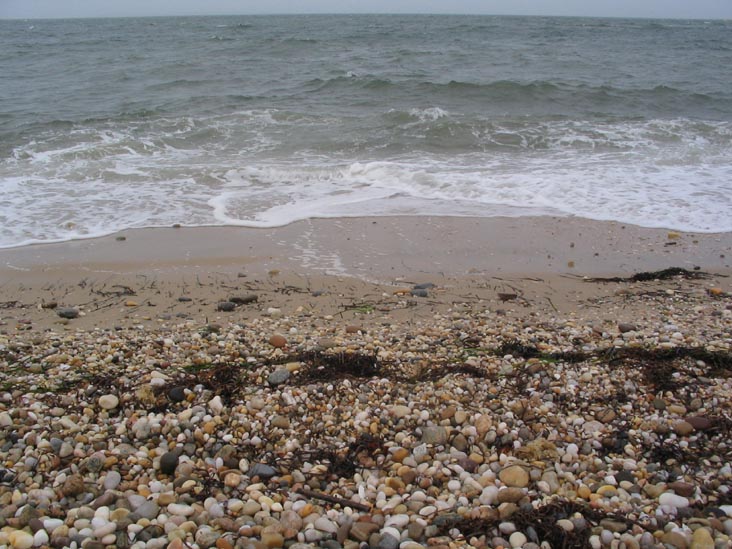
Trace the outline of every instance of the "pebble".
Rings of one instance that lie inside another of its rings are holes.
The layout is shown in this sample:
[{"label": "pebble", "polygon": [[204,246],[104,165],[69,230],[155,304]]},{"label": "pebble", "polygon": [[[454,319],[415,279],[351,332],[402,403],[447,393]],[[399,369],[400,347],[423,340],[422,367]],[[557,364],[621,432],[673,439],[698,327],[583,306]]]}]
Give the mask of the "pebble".
[{"label": "pebble", "polygon": [[173,475],[175,472],[179,462],[179,452],[167,452],[163,454],[160,460],[160,472],[165,475]]},{"label": "pebble", "polygon": [[288,369],[277,369],[269,375],[267,380],[269,385],[274,386],[280,385],[284,383],[289,379],[291,374]]},{"label": "pebble", "polygon": [[100,397],[98,401],[100,407],[106,410],[112,410],[116,408],[119,404],[119,398],[115,395],[111,394],[107,394]]},{"label": "pebble", "polygon": [[690,546],[690,549],[714,549],[715,545],[714,540],[707,528],[698,528],[694,532]]},{"label": "pebble", "polygon": [[678,509],[681,508],[685,508],[689,506],[689,502],[687,498],[681,496],[670,492],[667,492],[660,495],[658,499],[660,505],[674,508]]},{"label": "pebble", "polygon": [[79,315],[79,310],[75,308],[69,307],[59,307],[55,309],[58,316],[64,319],[76,319]]},{"label": "pebble", "polygon": [[513,487],[523,488],[528,486],[530,480],[528,472],[522,466],[516,465],[512,465],[501,470],[499,474],[499,478],[506,486]]},{"label": "pebble", "polygon": [[34,542],[34,537],[29,533],[25,531],[21,530],[12,530],[8,536],[9,544],[15,549],[28,549],[33,546]]},{"label": "pebble", "polygon": [[285,337],[280,334],[275,334],[270,337],[269,341],[270,345],[276,348],[283,348],[287,345],[287,341]]},{"label": "pebble", "polygon": [[447,443],[448,437],[447,431],[444,427],[438,426],[430,426],[422,428],[422,442],[426,444],[439,445],[443,445]]},{"label": "pebble", "polygon": [[526,544],[528,540],[526,536],[521,532],[515,532],[509,536],[509,542],[512,548],[517,548],[522,547]]},{"label": "pebble", "polygon": [[121,481],[121,475],[118,471],[112,470],[107,473],[103,483],[103,487],[107,490],[115,490],[119,485]]}]

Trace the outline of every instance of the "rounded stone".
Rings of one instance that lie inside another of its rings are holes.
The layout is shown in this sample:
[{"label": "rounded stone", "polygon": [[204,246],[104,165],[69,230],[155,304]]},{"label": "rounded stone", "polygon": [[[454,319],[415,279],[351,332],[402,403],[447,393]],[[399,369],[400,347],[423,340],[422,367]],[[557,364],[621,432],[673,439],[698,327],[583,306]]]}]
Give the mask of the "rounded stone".
[{"label": "rounded stone", "polygon": [[287,345],[287,341],[285,337],[280,334],[275,334],[270,337],[269,342],[270,345],[276,348],[283,348]]},{"label": "rounded stone", "polygon": [[106,490],[115,490],[119,485],[121,481],[121,474],[117,471],[109,471],[105,477],[103,485]]},{"label": "rounded stone", "polygon": [[528,542],[526,535],[521,532],[514,532],[509,538],[509,542],[512,548],[518,548],[522,546]]},{"label": "rounded stone", "polygon": [[183,402],[186,398],[185,391],[185,387],[179,386],[171,389],[168,393],[168,398],[173,402]]},{"label": "rounded stone", "polygon": [[288,369],[278,369],[271,373],[268,377],[268,381],[269,385],[274,386],[279,385],[286,382],[289,378],[291,374]]},{"label": "rounded stone", "polygon": [[98,403],[100,407],[106,410],[112,410],[116,408],[119,404],[119,398],[115,395],[111,394],[107,394],[100,397]]},{"label": "rounded stone", "polygon": [[422,429],[422,442],[426,444],[439,445],[445,445],[448,439],[448,434],[446,429],[441,426],[429,426]]},{"label": "rounded stone", "polygon": [[710,533],[708,529],[701,527],[694,531],[690,548],[693,549],[714,549],[715,545],[714,540]]},{"label": "rounded stone", "polygon": [[689,506],[689,502],[687,498],[681,496],[670,492],[666,492],[659,496],[659,504],[664,506],[671,507],[678,509],[681,508],[685,508]]},{"label": "rounded stone", "polygon": [[179,454],[176,452],[167,452],[161,457],[160,462],[160,470],[162,474],[169,475],[173,475],[178,465],[179,459]]},{"label": "rounded stone", "polygon": [[530,478],[528,473],[522,466],[516,465],[505,467],[500,471],[499,476],[501,482],[507,486],[521,488],[528,486]]},{"label": "rounded stone", "polygon": [[56,312],[59,317],[66,319],[74,319],[78,317],[79,313],[78,309],[71,307],[61,307],[56,309]]}]

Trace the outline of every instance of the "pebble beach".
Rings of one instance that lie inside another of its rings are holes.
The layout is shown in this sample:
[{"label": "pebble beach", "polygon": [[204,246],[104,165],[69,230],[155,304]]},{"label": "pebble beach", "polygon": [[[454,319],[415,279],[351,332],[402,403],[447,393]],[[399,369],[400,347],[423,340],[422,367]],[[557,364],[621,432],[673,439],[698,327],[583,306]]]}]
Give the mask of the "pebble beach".
[{"label": "pebble beach", "polygon": [[263,548],[292,547],[411,549],[434,547],[720,548],[732,546],[731,439],[732,298],[727,270],[687,270],[664,278],[596,280],[575,275],[498,277],[421,274],[376,283],[339,276],[281,271],[232,272],[213,281],[200,272],[198,286],[174,285],[175,278],[141,282],[134,273],[101,284],[85,271],[84,284],[59,281],[55,274],[40,274],[41,285],[25,274],[4,284],[0,346],[0,547]]}]

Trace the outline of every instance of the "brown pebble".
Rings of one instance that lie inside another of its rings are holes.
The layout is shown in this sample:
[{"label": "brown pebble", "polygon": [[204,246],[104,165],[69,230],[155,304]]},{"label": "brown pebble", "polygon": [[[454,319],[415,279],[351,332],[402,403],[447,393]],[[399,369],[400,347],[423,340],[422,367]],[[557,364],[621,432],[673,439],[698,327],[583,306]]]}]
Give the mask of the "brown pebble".
[{"label": "brown pebble", "polygon": [[596,416],[599,421],[603,423],[609,423],[613,421],[616,417],[616,412],[610,408],[606,408],[598,413]]},{"label": "brown pebble", "polygon": [[287,345],[287,341],[285,337],[279,334],[275,334],[269,338],[269,344],[276,348],[283,348]]},{"label": "brown pebble", "polygon": [[674,424],[673,429],[678,435],[682,436],[686,436],[690,434],[695,430],[692,424],[686,421],[682,420]]},{"label": "brown pebble", "polygon": [[694,416],[692,417],[687,417],[685,421],[691,425],[696,430],[704,431],[712,428],[713,424],[712,420],[708,418],[699,416]]}]

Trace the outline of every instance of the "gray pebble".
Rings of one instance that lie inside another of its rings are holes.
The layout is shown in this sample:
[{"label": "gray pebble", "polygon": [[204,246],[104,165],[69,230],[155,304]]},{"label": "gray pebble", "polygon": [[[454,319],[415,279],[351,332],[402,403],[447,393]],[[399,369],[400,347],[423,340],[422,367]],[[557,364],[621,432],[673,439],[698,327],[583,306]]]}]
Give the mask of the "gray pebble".
[{"label": "gray pebble", "polygon": [[279,385],[286,382],[289,378],[290,374],[289,370],[285,369],[278,369],[271,373],[268,377],[268,383],[272,386]]}]

